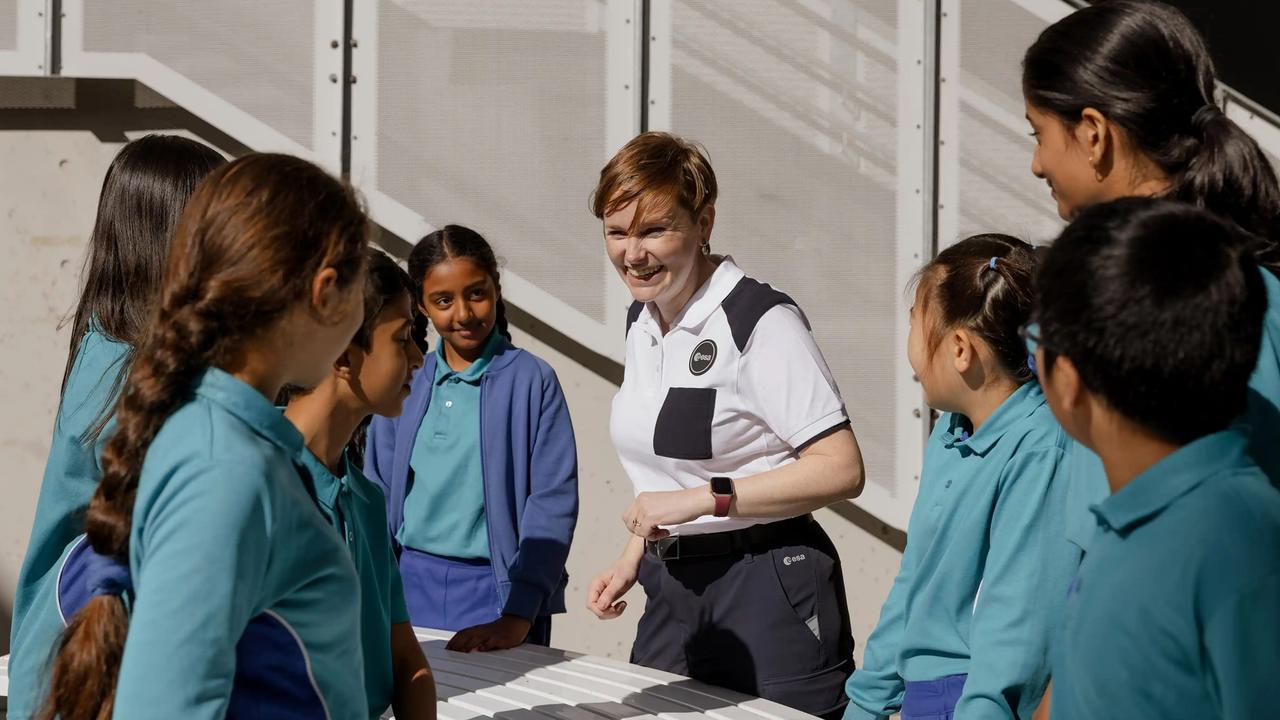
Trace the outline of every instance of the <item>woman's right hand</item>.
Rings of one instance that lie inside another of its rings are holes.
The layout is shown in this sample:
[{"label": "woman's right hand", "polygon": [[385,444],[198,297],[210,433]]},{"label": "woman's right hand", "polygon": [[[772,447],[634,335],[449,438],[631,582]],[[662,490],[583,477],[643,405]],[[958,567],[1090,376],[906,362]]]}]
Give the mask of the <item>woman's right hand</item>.
[{"label": "woman's right hand", "polygon": [[644,551],[644,540],[634,536],[620,558],[611,566],[595,578],[589,586],[587,596],[587,608],[600,619],[607,620],[617,618],[626,610],[627,602],[619,599],[628,592],[637,581],[640,562]]}]

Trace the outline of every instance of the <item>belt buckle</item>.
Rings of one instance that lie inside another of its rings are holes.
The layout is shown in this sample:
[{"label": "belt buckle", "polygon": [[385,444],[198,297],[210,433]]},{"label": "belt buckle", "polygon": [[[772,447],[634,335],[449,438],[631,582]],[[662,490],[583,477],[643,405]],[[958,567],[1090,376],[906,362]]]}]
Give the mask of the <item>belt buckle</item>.
[{"label": "belt buckle", "polygon": [[654,554],[659,560],[679,559],[680,555],[680,546],[678,536],[670,536],[654,541],[647,541]]}]

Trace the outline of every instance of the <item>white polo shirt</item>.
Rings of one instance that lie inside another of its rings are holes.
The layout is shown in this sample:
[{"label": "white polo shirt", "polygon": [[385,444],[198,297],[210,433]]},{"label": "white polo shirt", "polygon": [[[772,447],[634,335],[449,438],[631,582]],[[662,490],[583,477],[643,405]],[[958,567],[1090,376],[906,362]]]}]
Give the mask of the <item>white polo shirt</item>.
[{"label": "white polo shirt", "polygon": [[[706,487],[712,477],[746,478],[795,461],[797,450],[824,433],[849,422],[842,399],[802,312],[788,296],[747,276],[727,256],[663,336],[653,304],[634,303],[629,313],[624,381],[612,404],[611,437],[636,493]],[[686,535],[733,530],[780,519],[705,517],[670,529],[676,534]]]}]

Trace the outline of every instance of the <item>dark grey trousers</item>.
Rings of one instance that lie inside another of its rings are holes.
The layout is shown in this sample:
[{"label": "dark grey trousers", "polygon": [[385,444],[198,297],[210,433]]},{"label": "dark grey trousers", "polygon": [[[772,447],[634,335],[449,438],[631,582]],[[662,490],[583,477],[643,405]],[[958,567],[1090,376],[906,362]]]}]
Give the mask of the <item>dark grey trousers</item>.
[{"label": "dark grey trousers", "polygon": [[646,552],[638,575],[647,597],[631,656],[633,663],[690,677],[696,680],[757,696],[818,716],[840,717],[847,702],[843,685],[854,669],[852,636],[838,553],[819,524],[810,521],[782,538],[758,544],[730,555],[662,561]]}]

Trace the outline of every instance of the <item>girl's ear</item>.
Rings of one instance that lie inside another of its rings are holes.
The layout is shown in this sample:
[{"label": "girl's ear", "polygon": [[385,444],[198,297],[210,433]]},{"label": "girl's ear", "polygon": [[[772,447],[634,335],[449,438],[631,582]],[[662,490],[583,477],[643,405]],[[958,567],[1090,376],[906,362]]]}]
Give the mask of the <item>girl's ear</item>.
[{"label": "girl's ear", "polygon": [[333,368],[335,376],[345,381],[350,382],[359,372],[359,367],[363,358],[363,354],[354,346],[350,346],[335,360]]},{"label": "girl's ear", "polygon": [[1107,177],[1114,162],[1115,143],[1112,135],[1115,129],[1103,114],[1093,107],[1086,107],[1081,113],[1080,121],[1076,125],[1074,129],[1075,138],[1088,160],[1096,180],[1100,182]]},{"label": "girl's ear", "polygon": [[339,287],[337,270],[331,267],[325,267],[316,274],[312,281],[310,295],[311,306],[316,314],[325,322],[337,322],[342,318],[347,309],[346,303],[351,299],[346,293],[355,291],[354,287],[345,290]]},{"label": "girl's ear", "polygon": [[978,361],[976,350],[973,339],[968,331],[962,328],[951,331],[947,342],[950,356],[954,367],[957,372],[962,374],[968,372]]}]

